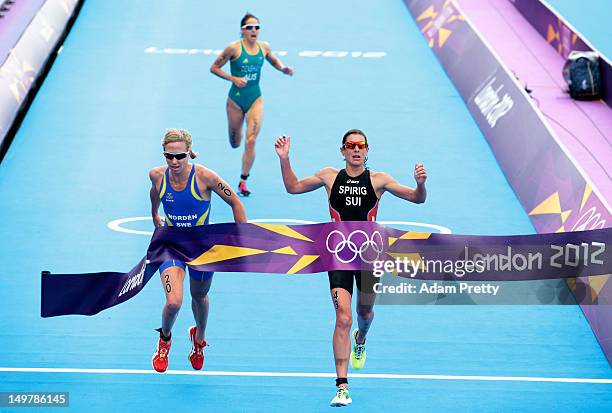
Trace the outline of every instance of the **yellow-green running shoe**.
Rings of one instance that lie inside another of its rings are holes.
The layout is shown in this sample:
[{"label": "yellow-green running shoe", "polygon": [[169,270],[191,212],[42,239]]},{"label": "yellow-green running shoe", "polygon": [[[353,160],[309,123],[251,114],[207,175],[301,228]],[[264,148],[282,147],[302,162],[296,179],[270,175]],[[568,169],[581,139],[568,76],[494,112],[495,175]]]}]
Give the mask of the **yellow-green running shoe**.
[{"label": "yellow-green running shoe", "polygon": [[338,388],[334,397],[330,402],[330,406],[335,407],[341,407],[346,406],[352,402],[352,398],[351,400],[350,394],[347,387],[342,387],[338,387]]},{"label": "yellow-green running shoe", "polygon": [[353,369],[359,369],[363,368],[366,360],[365,340],[363,344],[357,344],[357,338],[358,330],[357,328],[352,331],[352,338],[354,342],[351,353],[351,365]]}]

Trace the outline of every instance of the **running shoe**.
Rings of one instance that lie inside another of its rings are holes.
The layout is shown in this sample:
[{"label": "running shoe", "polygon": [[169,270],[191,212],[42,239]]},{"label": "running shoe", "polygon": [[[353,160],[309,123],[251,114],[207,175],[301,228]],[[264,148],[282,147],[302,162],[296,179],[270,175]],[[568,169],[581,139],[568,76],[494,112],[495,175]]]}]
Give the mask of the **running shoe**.
[{"label": "running shoe", "polygon": [[357,338],[358,330],[357,328],[352,331],[352,338],[354,342],[351,352],[351,366],[355,369],[359,369],[363,368],[366,361],[366,355],[365,340],[363,344],[357,344]]},{"label": "running shoe", "polygon": [[203,342],[198,343],[195,337],[197,328],[196,326],[191,326],[188,331],[191,343],[192,343],[192,348],[188,358],[194,370],[201,370],[203,366],[204,362],[204,347],[208,346],[205,340],[201,341]]},{"label": "running shoe", "polygon": [[152,365],[155,371],[162,373],[166,371],[168,367],[168,355],[170,350],[171,344],[171,340],[166,342],[160,336],[158,343],[156,351],[152,358]]},{"label": "running shoe", "polygon": [[238,186],[239,192],[240,195],[246,197],[250,195],[251,193],[247,186],[246,181],[240,181]]},{"label": "running shoe", "polygon": [[334,397],[331,401],[329,406],[336,407],[342,407],[352,403],[352,400],[348,388],[342,386],[338,387],[336,393]]}]

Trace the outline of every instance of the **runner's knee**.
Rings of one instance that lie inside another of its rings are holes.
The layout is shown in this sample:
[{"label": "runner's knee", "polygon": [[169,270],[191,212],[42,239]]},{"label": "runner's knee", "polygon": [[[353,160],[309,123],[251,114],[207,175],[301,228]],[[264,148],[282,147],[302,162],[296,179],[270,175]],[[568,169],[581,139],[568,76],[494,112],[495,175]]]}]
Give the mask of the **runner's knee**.
[{"label": "runner's knee", "polygon": [[171,313],[178,313],[182,305],[182,299],[172,298],[167,301],[166,306],[167,311]]},{"label": "runner's knee", "polygon": [[193,300],[198,302],[200,303],[204,303],[208,301],[208,294],[203,292],[191,292],[191,296]]},{"label": "runner's knee", "polygon": [[241,134],[239,130],[232,129],[229,131],[230,145],[234,148],[236,148],[240,146],[241,136]]},{"label": "runner's knee", "polygon": [[250,148],[252,148],[255,146],[257,135],[256,135],[252,133],[248,135],[244,144]]},{"label": "runner's knee", "polygon": [[346,311],[338,310],[336,313],[336,328],[343,330],[349,330],[352,324],[352,316],[350,310]]},{"label": "runner's knee", "polygon": [[362,318],[366,320],[373,318],[374,314],[373,307],[368,305],[358,305],[356,311],[358,315]]}]

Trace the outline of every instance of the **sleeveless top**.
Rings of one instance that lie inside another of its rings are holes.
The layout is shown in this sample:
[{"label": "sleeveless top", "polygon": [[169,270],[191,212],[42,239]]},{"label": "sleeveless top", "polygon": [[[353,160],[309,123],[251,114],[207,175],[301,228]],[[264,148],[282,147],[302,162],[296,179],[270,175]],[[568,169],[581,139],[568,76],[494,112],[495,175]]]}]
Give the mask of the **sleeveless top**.
[{"label": "sleeveless top", "polygon": [[344,168],[338,174],[333,184],[329,198],[329,205],[332,221],[375,221],[379,200],[372,185],[370,176],[370,172],[367,168],[363,173],[356,177],[352,177],[347,174]]},{"label": "sleeveless top", "polygon": [[204,225],[208,224],[211,204],[211,200],[204,200],[201,195],[198,188],[195,174],[196,166],[193,164],[188,178],[186,187],[181,191],[176,191],[170,183],[169,168],[166,169],[159,191],[161,202],[162,202],[165,215],[165,225],[169,226],[184,227],[188,227]]},{"label": "sleeveless top", "polygon": [[257,41],[258,51],[256,54],[252,55],[248,53],[242,40],[241,41],[241,53],[238,58],[230,61],[230,69],[232,76],[243,77],[247,80],[247,84],[242,88],[238,88],[234,85],[231,86],[233,90],[246,92],[253,88],[259,88],[259,83],[262,67],[264,63],[264,58],[263,49]]}]

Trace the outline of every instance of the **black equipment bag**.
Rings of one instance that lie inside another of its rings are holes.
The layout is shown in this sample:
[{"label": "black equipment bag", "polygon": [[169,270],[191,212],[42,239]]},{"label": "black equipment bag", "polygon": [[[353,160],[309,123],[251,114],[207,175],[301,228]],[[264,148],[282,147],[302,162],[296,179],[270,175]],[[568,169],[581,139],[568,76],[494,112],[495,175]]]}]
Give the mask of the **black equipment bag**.
[{"label": "black equipment bag", "polygon": [[563,74],[569,88],[570,95],[573,99],[580,100],[595,100],[601,98],[601,77],[599,69],[599,58],[597,52],[587,51],[572,51],[569,55],[563,69]]}]

